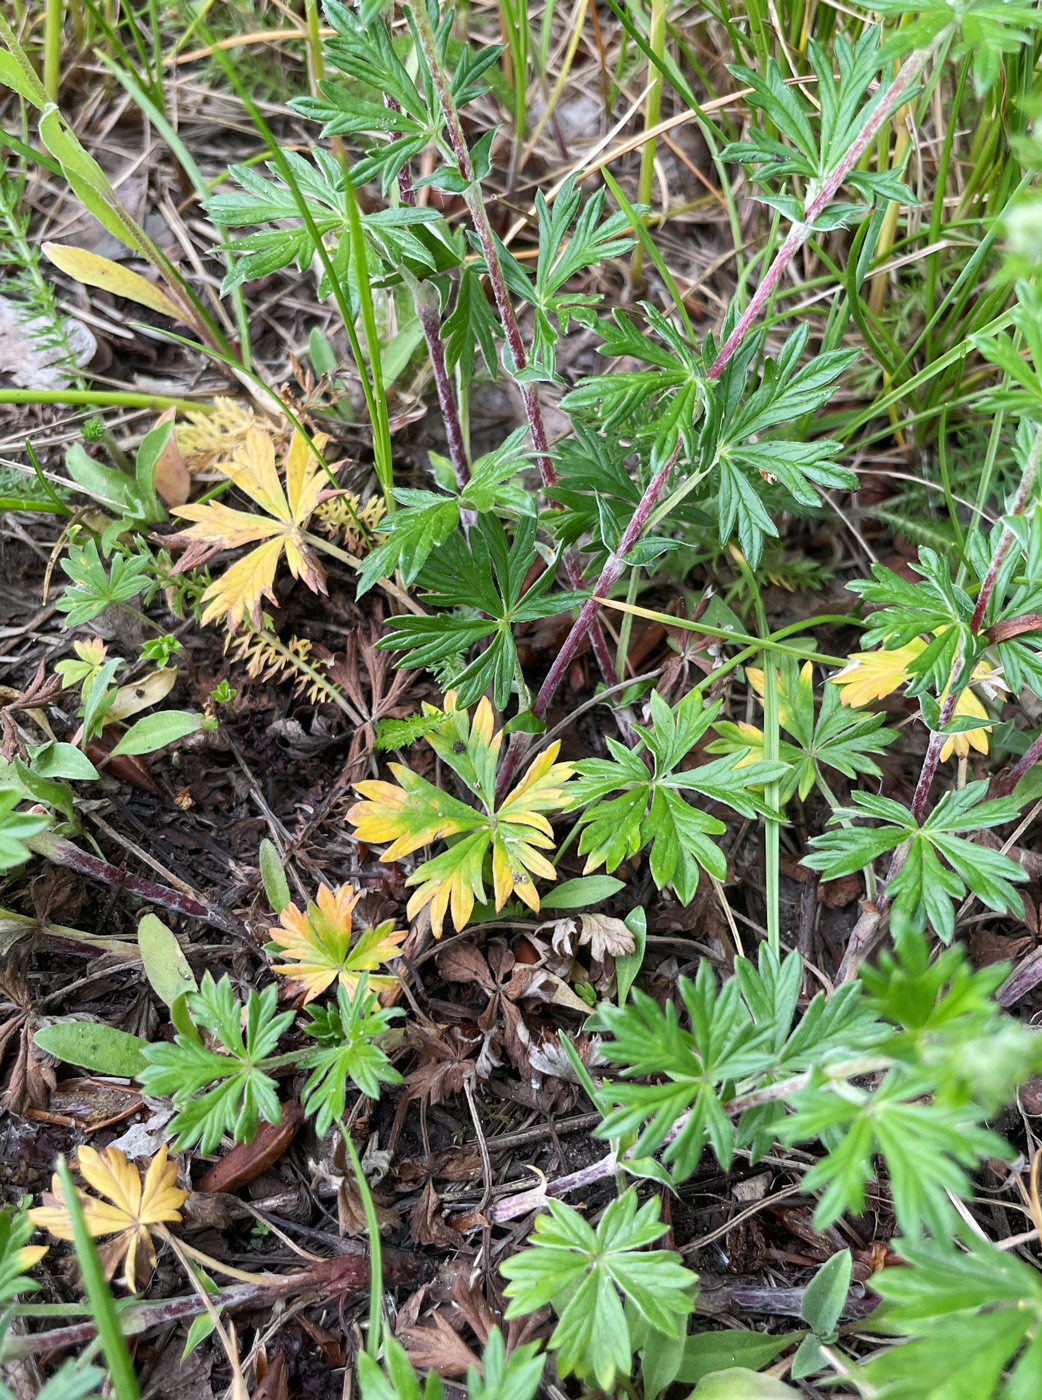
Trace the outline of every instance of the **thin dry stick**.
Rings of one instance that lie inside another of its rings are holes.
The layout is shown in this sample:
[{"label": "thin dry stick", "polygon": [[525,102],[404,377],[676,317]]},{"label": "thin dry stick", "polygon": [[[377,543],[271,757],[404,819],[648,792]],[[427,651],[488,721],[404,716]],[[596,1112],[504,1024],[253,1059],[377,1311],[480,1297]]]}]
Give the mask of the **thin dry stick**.
[{"label": "thin dry stick", "polygon": [[[500,1200],[486,1213],[491,1224],[500,1224],[544,1207],[548,1200],[582,1189],[614,1175],[623,1161],[634,1153],[632,1148],[621,1158],[613,1151],[598,1161],[565,1176]],[[728,1117],[736,1117],[748,1110],[769,1103],[778,1102],[806,1087],[815,1071],[808,1070],[789,1078],[736,1097],[721,1105]],[[833,1081],[849,1080],[860,1076],[889,1068],[892,1062],[889,1058],[868,1054],[825,1068],[824,1073]],[[666,1146],[680,1136],[690,1119],[690,1112],[678,1117],[659,1145]]]}]

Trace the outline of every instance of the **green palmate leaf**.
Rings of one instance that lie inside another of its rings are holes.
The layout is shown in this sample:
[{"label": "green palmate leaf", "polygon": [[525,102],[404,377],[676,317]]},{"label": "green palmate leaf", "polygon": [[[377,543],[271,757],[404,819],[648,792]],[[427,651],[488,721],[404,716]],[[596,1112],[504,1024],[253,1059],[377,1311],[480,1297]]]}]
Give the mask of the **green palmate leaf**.
[{"label": "green palmate leaf", "polygon": [[[779,800],[784,804],[795,792],[804,801],[817,781],[823,781],[822,768],[830,767],[851,778],[861,774],[878,777],[880,770],[870,755],[882,752],[896,737],[896,732],[883,727],[884,717],[844,706],[835,688],[827,685],[821,695],[820,710],[816,715],[813,686],[813,664],[809,661],[799,668],[792,658],[784,658],[777,676],[779,723],[794,742],[780,744],[779,758],[787,764],[790,771],[780,785]],[[748,725],[723,722],[714,726],[720,737],[706,747],[711,753],[749,752],[751,756],[762,757],[763,733]],[[746,675],[757,695],[763,696],[763,672],[747,667]]]},{"label": "green palmate leaf", "polygon": [[401,616],[390,619],[378,647],[405,651],[398,664],[403,667],[440,666],[467,652],[474,643],[490,638],[488,645],[452,679],[460,705],[472,704],[491,685],[495,703],[501,709],[507,705],[514,682],[517,656],[512,624],[554,615],[586,600],[583,593],[552,593],[554,569],[546,569],[526,590],[525,581],[535,557],[536,520],[526,516],[519,519],[511,542],[495,515],[481,515],[466,541],[461,535],[451,534],[428,560],[419,577],[425,603],[436,608],[465,608],[464,615]]},{"label": "green palmate leaf", "polygon": [[580,833],[579,852],[587,857],[586,872],[603,865],[609,871],[650,843],[650,870],[659,889],[671,883],[685,905],[695,896],[701,868],[720,881],[726,877],[726,861],[711,837],[724,833],[724,822],[692,806],[685,795],[689,791],[749,816],[764,810],[762,795],[754,790],[789,771],[784,763],[746,762],[747,748],[721,759],[679,772],[679,765],[711,725],[719,712],[719,702],[705,706],[698,691],[692,691],[672,710],[655,691],[651,697],[652,726],[635,726],[653,762],[651,772],[639,754],[608,737],[606,741],[612,758],[586,760],[576,765],[578,780],[573,786],[572,806],[585,808],[577,823]]},{"label": "green palmate leaf", "polygon": [[401,508],[381,522],[381,528],[387,532],[387,538],[366,556],[359,576],[358,595],[364,594],[380,579],[400,571],[404,582],[411,585],[434,551],[445,544],[459,523],[461,510],[491,511],[497,507],[515,510],[522,515],[533,515],[534,507],[530,494],[509,481],[528,463],[522,446],[523,430],[515,430],[495,450],[478,458],[473,465],[470,478],[462,495],[450,496],[414,488],[395,488],[393,495]]},{"label": "green palmate leaf", "polygon": [[91,540],[84,546],[72,546],[67,557],[60,560],[60,566],[71,582],[56,603],[58,610],[66,615],[66,625],[71,628],[93,619],[111,605],[127,602],[147,589],[151,582],[148,560],[143,556],[129,556],[113,555],[109,569],[102,561],[95,542]]},{"label": "green palmate leaf", "polygon": [[764,1072],[772,1062],[770,1025],[757,1025],[741,995],[737,978],[729,980],[719,991],[709,962],[703,961],[694,982],[682,977],[677,986],[691,1029],[682,1027],[676,1002],[661,1008],[651,998],[634,987],[629,1007],[612,1007],[604,1002],[598,1009],[597,1022],[612,1034],[603,1049],[610,1061],[623,1066],[623,1077],[664,1076],[664,1082],[607,1087],[600,1096],[604,1104],[613,1104],[597,1132],[604,1137],[640,1134],[632,1150],[638,1158],[653,1152],[680,1126],[662,1156],[678,1181],[691,1173],[708,1141],[723,1166],[731,1164],[735,1131],[721,1100],[725,1082]]},{"label": "green palmate leaf", "polygon": [[505,1317],[525,1316],[550,1302],[559,1318],[549,1344],[556,1353],[558,1374],[593,1380],[604,1390],[610,1390],[618,1374],[628,1375],[632,1364],[632,1343],[620,1295],[653,1326],[669,1336],[682,1336],[692,1309],[697,1278],[674,1251],[646,1249],[666,1231],[659,1218],[660,1204],[656,1197],[638,1209],[636,1190],[631,1186],[606,1209],[595,1230],[576,1211],[560,1202],[549,1202],[549,1214],[538,1216],[528,1247],[499,1266],[509,1282],[504,1292],[511,1301]]},{"label": "green palmate leaf", "polygon": [[363,975],[352,996],[342,983],[338,985],[336,1006],[307,1008],[312,1021],[304,1030],[317,1041],[317,1048],[306,1052],[300,1059],[301,1067],[311,1071],[301,1096],[305,1112],[315,1117],[315,1130],[321,1136],[344,1114],[348,1081],[372,1099],[379,1098],[382,1084],[402,1083],[402,1077],[375,1040],[389,1030],[393,1019],[403,1014],[399,1009],[380,1007],[376,995],[368,990],[367,979]]},{"label": "green palmate leaf", "polygon": [[496,339],[502,336],[502,330],[490,306],[478,268],[472,263],[462,270],[452,311],[444,319],[442,328],[447,366],[451,372],[458,367],[466,384],[473,379],[476,367],[476,355],[479,350],[488,374],[494,376],[498,369]]},{"label": "green palmate leaf", "polygon": [[[320,147],[313,148],[313,163],[292,150],[280,151],[281,160],[266,162],[267,176],[250,166],[234,165],[230,173],[243,192],[216,196],[207,202],[207,211],[216,224],[226,228],[279,223],[234,240],[227,246],[239,256],[222,284],[225,292],[294,263],[303,272],[315,259],[320,241],[329,241],[333,270],[344,282],[357,280],[360,270],[350,265],[350,243],[352,186],[342,164]],[[398,282],[402,266],[413,276],[424,276],[452,267],[461,259],[442,230],[442,217],[431,209],[404,208],[371,212],[361,218],[369,280],[378,283],[387,276]],[[319,280],[319,295],[329,295],[328,273],[324,268]],[[285,161],[296,188],[287,183],[281,162]],[[302,215],[301,200],[307,208],[311,225]],[[380,108],[392,122],[396,116],[387,108]]]},{"label": "green palmate leaf", "polygon": [[[752,179],[763,186],[796,175],[811,183],[813,193],[846,152],[885,94],[885,84],[878,84],[870,96],[871,87],[884,62],[878,27],[868,25],[854,44],[837,32],[826,51],[812,37],[807,44],[807,55],[816,78],[813,102],[801,88],[786,83],[774,59],[768,59],[763,75],[742,65],[732,65],[731,72],[752,90],[747,100],[768,118],[763,127],[753,126],[746,142],[726,145],[719,158],[739,162],[754,171]],[[815,226],[822,229],[863,216],[876,201],[910,202],[912,194],[891,169],[874,172],[858,168],[851,171],[846,184],[863,197],[864,204],[831,205]],[[780,209],[795,223],[803,219],[804,203],[785,196],[763,196],[764,202]]]},{"label": "green palmate leaf", "polygon": [[590,267],[602,266],[608,259],[626,252],[633,244],[627,217],[621,210],[604,219],[605,190],[599,189],[583,203],[582,191],[576,189],[574,176],[567,178],[550,206],[541,190],[536,195],[539,247],[534,283],[529,285],[523,271],[518,267],[518,281],[524,283],[526,297],[535,305],[535,329],[531,355],[545,376],[555,375],[555,345],[572,320],[588,326],[593,323],[593,311],[602,299],[599,293],[565,292],[565,287],[575,276]]},{"label": "green palmate leaf", "polygon": [[[174,1043],[158,1043],[144,1047],[146,1064],[139,1077],[147,1093],[170,1096],[177,1111],[171,1125],[177,1136],[174,1147],[179,1151],[198,1142],[202,1152],[212,1152],[226,1132],[237,1141],[249,1141],[262,1120],[279,1122],[280,1108],[275,1081],[263,1065],[294,1018],[294,1012],[276,1013],[277,988],[273,983],[260,993],[251,990],[244,1009],[226,976],[217,984],[207,971],[198,992],[184,998],[190,1024],[175,1037]],[[207,1031],[222,1047],[221,1053],[204,1046],[198,1031]]]},{"label": "green palmate leaf", "polygon": [[679,431],[687,458],[695,459],[697,448],[696,425],[712,392],[699,351],[689,344],[669,320],[648,303],[639,304],[650,330],[646,336],[626,315],[616,310],[611,321],[598,321],[602,353],[610,358],[631,357],[650,366],[647,370],[611,372],[582,380],[561,402],[566,409],[582,418],[593,419],[608,434],[626,424],[629,429],[638,429],[642,440],[650,442],[653,467],[656,471],[673,451]]},{"label": "green palmate leaf", "polygon": [[821,1191],[814,1219],[821,1228],[848,1212],[858,1214],[864,1206],[864,1186],[874,1176],[873,1157],[878,1153],[886,1160],[895,1213],[903,1230],[915,1231],[923,1224],[940,1236],[950,1230],[956,1217],[948,1193],[964,1197],[969,1191],[968,1171],[981,1157],[1011,1155],[1005,1142],[980,1124],[981,1112],[977,1105],[922,1101],[931,1076],[892,1071],[872,1093],[846,1083],[839,1095],[834,1086],[815,1082],[791,1098],[795,1113],[779,1125],[779,1136],[787,1142],[842,1133],[841,1141],[809,1172],[804,1182],[809,1190]]},{"label": "green palmate leaf", "polygon": [[1026,879],[1025,871],[1007,856],[979,845],[962,835],[1015,820],[1018,811],[1011,799],[985,800],[988,783],[984,779],[944,795],[919,826],[899,802],[859,792],[851,795],[853,806],[835,812],[832,819],[872,817],[884,824],[876,828],[842,827],[811,839],[812,852],[803,862],[829,879],[858,870],[885,853],[908,844],[904,862],[887,887],[892,902],[891,921],[896,939],[919,933],[929,924],[946,943],[954,934],[953,901],[962,899],[968,890],[997,912],[1018,910],[1019,900],[1013,885]]},{"label": "green palmate leaf", "polygon": [[880,1326],[907,1339],[902,1344],[882,1350],[857,1370],[855,1378],[863,1393],[884,1400],[1028,1400],[1037,1393],[1042,1367],[1042,1276],[1033,1266],[965,1231],[954,1245],[946,1240],[898,1240],[894,1245],[907,1267],[888,1268],[873,1277],[873,1288],[885,1301],[876,1318]]},{"label": "green palmate leaf", "polygon": [[396,501],[405,508],[396,511],[381,523],[388,533],[388,538],[366,556],[358,581],[358,596],[369,590],[380,578],[393,575],[396,570],[401,570],[404,583],[411,584],[435,548],[443,544],[455,529],[459,519],[459,504],[457,499],[429,491],[407,488],[395,488],[393,493]]},{"label": "green palmate leaf", "polygon": [[778,479],[799,503],[811,506],[818,503],[816,486],[855,490],[856,478],[833,460],[841,445],[832,441],[812,442],[762,437],[792,420],[814,412],[831,398],[837,378],[855,357],[856,351],[828,351],[801,365],[810,330],[804,323],[787,341],[777,360],[765,359],[760,383],[749,395],[743,392],[758,337],[751,337],[725,367],[716,388],[708,400],[699,438],[700,458],[717,469],[718,535],[722,544],[736,532],[742,549],[752,567],[759,563],[765,537],[778,533],[762,502],[764,477]]},{"label": "green palmate leaf", "polygon": [[[545,518],[553,519],[556,538],[571,546],[583,540],[583,550],[591,556],[591,569],[601,567],[607,554],[616,549],[650,479],[650,468],[643,462],[632,468],[630,450],[615,437],[599,434],[592,425],[575,423],[574,433],[557,448],[558,483],[554,490],[554,507]],[[681,547],[681,541],[670,536],[645,532],[626,556],[631,566],[648,567],[667,552]],[[690,526],[708,523],[706,515],[682,503],[670,512],[670,524]]]}]

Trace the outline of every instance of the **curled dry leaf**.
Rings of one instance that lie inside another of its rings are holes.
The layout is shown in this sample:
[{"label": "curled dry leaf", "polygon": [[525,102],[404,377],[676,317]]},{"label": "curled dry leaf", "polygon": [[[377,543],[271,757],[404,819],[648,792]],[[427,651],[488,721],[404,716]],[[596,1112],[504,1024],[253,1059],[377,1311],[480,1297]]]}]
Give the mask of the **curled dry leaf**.
[{"label": "curled dry leaf", "polygon": [[262,1122],[250,1143],[239,1143],[208,1170],[197,1185],[200,1192],[232,1192],[256,1179],[286,1152],[303,1121],[303,1111],[297,1102],[282,1105],[279,1123]]},{"label": "curled dry leaf", "polygon": [[562,955],[574,956],[579,947],[588,947],[594,961],[603,963],[609,957],[613,959],[631,954],[635,948],[634,935],[622,920],[598,913],[581,915],[556,921],[552,926],[552,942],[555,951]]}]

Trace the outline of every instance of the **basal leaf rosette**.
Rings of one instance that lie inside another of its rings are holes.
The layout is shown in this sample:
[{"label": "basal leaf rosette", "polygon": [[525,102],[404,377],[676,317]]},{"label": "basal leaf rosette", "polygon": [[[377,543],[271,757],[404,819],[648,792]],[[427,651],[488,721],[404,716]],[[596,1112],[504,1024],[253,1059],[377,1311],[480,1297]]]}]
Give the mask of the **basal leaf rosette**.
[{"label": "basal leaf rosette", "polygon": [[479,703],[471,721],[465,710],[457,710],[455,692],[446,694],[444,712],[425,704],[425,713],[445,719],[426,740],[483,806],[476,808],[440,789],[402,764],[388,765],[396,781],[367,780],[355,786],[362,799],[347,812],[358,840],[376,844],[390,841],[382,859],[393,862],[437,840],[448,840],[447,849],[419,866],[406,883],[416,887],[406,908],[410,919],[429,904],[433,932],[440,938],[447,910],[457,931],[466,926],[476,904],[487,902],[485,884],[490,871],[497,912],[514,893],[534,912],[541,907],[534,879],[555,880],[557,871],[542,852],[554,846],[553,831],[546,814],[566,806],[565,789],[574,772],[572,765],[556,762],[560,744],[555,742],[538,755],[519,782],[498,804],[495,799],[497,762],[502,745],[503,731],[494,732],[493,709],[486,698]]}]

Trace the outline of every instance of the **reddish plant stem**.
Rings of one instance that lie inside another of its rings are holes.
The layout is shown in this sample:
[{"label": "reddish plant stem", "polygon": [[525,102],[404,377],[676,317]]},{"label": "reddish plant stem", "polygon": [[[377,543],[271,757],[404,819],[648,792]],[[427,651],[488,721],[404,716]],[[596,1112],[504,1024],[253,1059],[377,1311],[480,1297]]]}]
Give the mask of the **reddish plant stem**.
[{"label": "reddish plant stem", "polygon": [[[819,191],[806,206],[803,222],[793,225],[746,309],[706,374],[709,381],[717,380],[752,326],[756,323],[787,265],[811,235],[815,221],[828,206],[894,109],[901,103],[929,57],[929,49],[915,52],[899,70],[885,96],[881,99],[857,138],[823,182]],[[610,557],[593,593],[604,596],[621,574],[625,557],[646,522],[667,480],[668,470],[658,474],[650,481],[615,554]],[[596,621],[597,603],[593,597],[583,607],[533,706],[533,712],[542,717],[580,642]],[[519,752],[520,745],[512,745],[505,761],[504,787],[518,764],[510,765],[511,752]]]},{"label": "reddish plant stem", "polygon": [[[453,384],[447,369],[436,292],[432,302],[426,301],[426,288],[418,287],[417,292],[417,312],[427,348],[440,407],[445,425],[449,455],[458,489],[462,491],[470,478],[470,467]],[[397,181],[400,201],[404,207],[415,207],[415,197],[410,166],[408,161],[398,173]],[[400,112],[400,105],[386,93],[384,97],[385,107]],[[392,140],[399,140],[401,133],[394,133]]]},{"label": "reddish plant stem", "polygon": [[[1007,526],[1003,531],[982,585],[971,623],[971,631],[975,634],[980,631],[986,610],[996,583],[999,571],[1014,540],[1013,531]],[[1027,458],[1021,480],[1009,512],[1013,516],[1019,516],[1024,512],[1032,493],[1042,454],[1042,428],[1036,434]]]},{"label": "reddish plant stem", "polygon": [[198,918],[227,932],[234,921],[184,893],[127,872],[81,850],[72,843],[46,831],[27,839],[26,844],[36,853],[58,865],[104,883],[113,888],[121,888],[152,903],[189,917]]},{"label": "reddish plant stem", "polygon": [[420,287],[417,298],[417,312],[426,342],[439,402],[445,425],[449,454],[458,490],[463,492],[470,478],[470,468],[451,377],[447,369],[443,343],[440,333],[440,318],[437,308],[427,304],[424,294],[425,289]]},{"label": "reddish plant stem", "polygon": [[847,178],[854,170],[895,108],[901,104],[930,56],[932,49],[915,51],[905,62],[895,76],[885,96],[880,100],[853,143],[825,178],[818,192],[806,205],[802,222],[793,225],[744,312],[717,356],[709,372],[709,379],[718,378],[749,330],[758,319],[788,264],[812,234],[814,224],[831,202]]},{"label": "reddish plant stem", "polygon": [[680,439],[665,464],[649,483],[619,542],[617,549],[608,556],[591,596],[584,603],[549,672],[532,706],[533,714],[541,719],[545,716],[550,700],[571,663],[590,626],[602,598],[607,595],[624,571],[627,556],[639,537],[679,454],[681,443]]},{"label": "reddish plant stem", "polygon": [[1042,760],[1042,733],[1040,733],[1017,762],[1005,774],[998,777],[995,782],[993,795],[997,797],[1007,796],[1013,792],[1020,781],[1028,771]]},{"label": "reddish plant stem", "polygon": [[[490,220],[475,173],[462,125],[422,1],[411,9],[416,34],[437,93],[451,149],[460,175],[467,187],[463,195],[483,254],[498,314],[503,328],[526,418],[536,454],[536,460],[544,490],[551,494],[557,480],[537,391],[534,385],[516,378],[528,367],[528,356],[510,297]],[[599,620],[595,618],[588,628],[595,657],[605,683],[609,687],[617,684],[618,679],[608,643]],[[573,589],[582,588],[582,571],[573,552],[567,551],[563,559],[567,580]],[[624,736],[632,739],[632,733],[622,717],[617,714]]]}]

